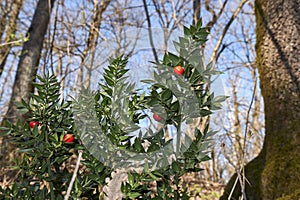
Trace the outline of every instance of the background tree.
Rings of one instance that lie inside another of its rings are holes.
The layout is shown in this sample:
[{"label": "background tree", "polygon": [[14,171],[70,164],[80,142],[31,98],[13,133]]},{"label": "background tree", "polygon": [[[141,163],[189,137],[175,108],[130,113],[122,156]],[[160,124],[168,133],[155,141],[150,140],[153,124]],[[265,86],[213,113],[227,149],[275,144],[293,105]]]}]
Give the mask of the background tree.
[{"label": "background tree", "polygon": [[[4,119],[13,122],[20,116],[15,105],[15,102],[21,102],[23,98],[24,102],[28,102],[30,97],[30,93],[34,91],[33,82],[35,79],[39,64],[41,51],[43,46],[43,42],[50,18],[52,8],[55,0],[48,1],[46,0],[40,0],[37,5],[32,21],[31,25],[27,33],[27,35],[29,38],[27,42],[25,42],[21,53],[16,75],[14,83],[12,90],[12,94],[8,108],[7,112]],[[0,155],[3,158],[10,149],[5,146],[6,145],[5,138],[2,141],[2,151]]]},{"label": "background tree", "polygon": [[[83,87],[83,67],[86,66],[87,70],[87,72],[84,86],[88,88],[90,87],[91,79],[95,57],[96,49],[98,42],[99,35],[101,22],[102,22],[102,16],[105,11],[107,7],[111,1],[109,0],[102,1],[94,0],[93,3],[93,8],[94,6],[92,21],[90,25],[89,35],[88,37],[86,46],[83,51],[81,57],[81,61],[80,66],[78,71],[77,82],[78,87]],[[87,63],[87,58],[89,51],[90,53],[90,63]]]},{"label": "background tree", "polygon": [[[299,151],[300,143],[300,83],[299,59],[300,47],[300,22],[299,18],[300,12],[299,8],[300,4],[300,0],[276,1],[269,1],[256,0],[256,7],[257,29],[256,27],[257,39],[256,49],[257,57],[257,64],[260,75],[260,84],[265,104],[266,135],[262,150],[259,156],[249,163],[246,167],[246,176],[252,186],[246,185],[246,191],[248,199],[299,199],[300,195],[300,171],[299,173],[300,161]],[[230,189],[235,178],[233,176],[222,199],[227,199]],[[235,199],[240,193],[240,188],[235,191]]]},{"label": "background tree", "polygon": [[[215,61],[215,67],[226,73],[226,81],[223,77],[224,83],[228,88],[227,95],[231,96],[226,102],[226,113],[221,113],[212,119],[213,123],[223,131],[215,138],[215,142],[211,154],[212,158],[211,162],[203,163],[204,172],[199,173],[198,176],[202,179],[217,181],[223,181],[226,174],[230,174],[236,170],[242,168],[242,163],[246,163],[258,154],[261,147],[261,138],[263,134],[263,123],[256,123],[263,113],[261,107],[261,97],[258,88],[254,88],[257,76],[254,61],[255,57],[254,48],[255,36],[254,32],[255,22],[253,10],[254,6],[252,1],[241,1],[237,3],[223,1],[218,4],[212,1],[204,1],[194,2],[194,5],[200,5],[201,13],[206,16],[205,18],[213,36],[210,39],[204,50],[205,55],[212,54]],[[248,124],[249,129],[252,134],[251,137],[245,136],[244,132],[245,124]],[[208,119],[200,121],[192,126],[203,127]],[[255,106],[251,106],[251,94],[255,92]],[[239,91],[243,91],[247,87],[247,91],[244,95]],[[227,59],[230,54],[233,59]],[[236,52],[239,48],[239,53]]]},{"label": "background tree", "polygon": [[6,1],[1,5],[0,26],[0,76],[1,76],[10,50],[17,39],[16,34],[18,15],[19,17],[20,10],[23,4],[23,0],[16,0],[12,1]]}]

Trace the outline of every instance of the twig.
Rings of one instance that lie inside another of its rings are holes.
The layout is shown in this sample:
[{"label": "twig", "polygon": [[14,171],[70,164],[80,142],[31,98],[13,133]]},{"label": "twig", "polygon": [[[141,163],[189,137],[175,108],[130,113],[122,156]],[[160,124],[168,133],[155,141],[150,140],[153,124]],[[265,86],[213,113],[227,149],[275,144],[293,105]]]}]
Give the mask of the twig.
[{"label": "twig", "polygon": [[72,189],[74,183],[76,178],[79,167],[80,162],[82,155],[83,151],[82,153],[82,150],[77,151],[79,152],[77,160],[75,169],[73,173],[73,175],[68,188],[67,193],[64,198],[64,200],[68,200]]},{"label": "twig", "polygon": [[238,170],[237,172],[237,176],[239,180],[241,185],[242,191],[241,190],[242,194],[243,200],[247,200],[247,199],[245,191],[245,186],[244,182],[245,178],[244,175],[242,180],[241,174]]},{"label": "twig", "polygon": [[0,47],[2,47],[8,45],[14,44],[18,44],[22,42],[25,42],[29,39],[27,38],[22,39],[24,38],[14,41],[8,42],[1,44],[0,43]]},{"label": "twig", "polygon": [[231,198],[237,183],[238,179],[238,174],[237,177],[232,188],[230,193],[228,197],[228,200],[232,199]]},{"label": "twig", "polygon": [[226,34],[232,23],[239,13],[243,7],[245,3],[246,3],[250,0],[245,0],[241,1],[241,2],[238,7],[232,15],[230,19],[224,28],[222,33],[219,39],[218,40],[216,45],[213,51],[212,55],[211,60],[216,63],[217,59],[218,61],[218,55],[219,57],[218,53],[217,53],[221,45]]},{"label": "twig", "polygon": [[251,101],[247,112],[246,121],[246,125],[244,135],[243,149],[242,166],[241,170],[242,174],[242,181],[241,179],[241,175],[239,171],[235,172],[237,173],[237,177],[230,193],[228,200],[230,200],[237,183],[238,179],[240,181],[242,196],[243,194],[243,199],[246,200],[245,183],[246,181],[250,184],[246,178],[245,171],[245,159],[246,143],[248,130],[249,118],[251,110],[255,97],[255,93],[257,85],[257,78],[254,83],[254,92],[253,90]]},{"label": "twig", "polygon": [[[236,172],[237,176],[232,188],[230,193],[228,197],[228,200],[231,200],[231,198],[233,194],[235,188],[237,184],[238,179],[241,185],[241,187],[243,187],[241,193],[242,191],[243,200],[247,200],[246,193],[243,186],[242,186],[243,179],[244,181],[245,179],[244,175],[242,180],[241,173],[242,169],[243,171],[243,168],[239,170],[236,169]],[[246,179],[248,184],[250,184],[248,180]]]},{"label": "twig", "polygon": [[143,0],[144,7],[146,15],[147,23],[148,21],[148,30],[150,43],[154,57],[156,62],[160,61],[158,59],[157,53],[155,49],[153,38],[152,31],[150,15],[149,14],[147,5],[145,0]]},{"label": "twig", "polygon": [[[252,108],[253,103],[255,98],[257,83],[257,78],[254,83],[254,87],[251,100],[247,113],[246,122],[245,130],[244,135],[243,153],[242,166],[243,179],[242,186],[243,190],[245,189],[245,182],[246,178],[245,173],[245,160],[246,148],[246,144],[248,129],[249,120],[250,112]],[[241,191],[243,192],[245,191]]]}]

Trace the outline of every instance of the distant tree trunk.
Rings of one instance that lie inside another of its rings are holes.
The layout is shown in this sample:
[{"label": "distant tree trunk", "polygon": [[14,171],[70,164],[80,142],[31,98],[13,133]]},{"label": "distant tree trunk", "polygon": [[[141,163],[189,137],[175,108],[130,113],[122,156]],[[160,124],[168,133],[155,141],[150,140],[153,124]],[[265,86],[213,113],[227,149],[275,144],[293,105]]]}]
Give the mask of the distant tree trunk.
[{"label": "distant tree trunk", "polygon": [[29,100],[29,93],[34,91],[33,82],[35,79],[38,68],[40,57],[41,52],[43,45],[44,38],[49,23],[51,11],[55,0],[39,0],[33,17],[32,22],[27,34],[29,36],[29,40],[24,43],[18,66],[17,73],[15,78],[15,82],[13,87],[13,91],[9,106],[8,111],[5,117],[11,121],[15,121],[18,114],[15,107],[13,102],[19,101],[20,102],[23,98],[27,103]]},{"label": "distant tree trunk", "polygon": [[[256,0],[257,34],[257,42],[256,46],[257,58],[257,64],[259,71],[261,88],[264,99],[266,135],[262,151],[259,156],[249,163],[246,167],[246,176],[252,186],[247,185],[246,190],[248,199],[264,199],[268,200],[279,199],[300,199],[300,103],[300,9],[300,0]],[[222,198],[220,199],[227,199],[235,178],[233,177],[229,183]],[[236,198],[241,194],[238,187],[232,197]]]},{"label": "distant tree trunk", "polygon": [[[21,117],[16,108],[13,102],[20,102],[23,98],[27,103],[30,97],[30,93],[34,91],[33,82],[35,80],[40,58],[41,51],[43,46],[44,37],[46,33],[47,27],[49,23],[51,11],[55,0],[39,0],[29,29],[27,35],[29,36],[29,40],[24,43],[18,66],[14,84],[12,94],[7,113],[3,121],[8,120],[11,122],[16,122],[17,118]],[[0,156],[2,159],[5,154],[7,156],[6,152],[9,152],[9,148],[7,146],[4,150],[5,144],[5,137],[2,142],[2,147]]]},{"label": "distant tree trunk", "polygon": [[201,17],[201,1],[199,0],[193,0],[193,23],[194,25],[197,24],[198,21]]},{"label": "distant tree trunk", "polygon": [[[91,26],[90,24],[89,34],[86,47],[85,48],[82,54],[81,61],[77,77],[77,84],[79,92],[83,86],[83,85],[88,88],[90,86],[93,67],[96,50],[97,45],[98,43],[99,31],[102,20],[102,16],[105,11],[111,0],[104,0],[99,2],[99,0],[95,0],[93,1],[94,7],[92,21]],[[89,51],[91,56],[90,63],[91,64],[87,66],[87,71],[86,79],[84,82],[83,75],[84,67],[86,64],[87,59],[88,55]]]},{"label": "distant tree trunk", "polygon": [[[0,49],[0,77],[1,77],[9,52],[13,45],[9,44],[5,44],[8,43],[13,38],[12,35],[15,35],[16,31],[17,24],[18,18],[19,13],[23,3],[23,0],[14,0],[9,10],[9,16],[4,16],[0,18],[1,22],[0,23],[1,28],[0,33],[0,39],[2,38],[4,31],[6,32],[5,37],[2,43],[4,43],[4,47],[3,45]],[[4,18],[8,17],[7,18],[7,19]]]},{"label": "distant tree trunk", "polygon": [[5,30],[7,23],[7,19],[11,9],[12,4],[8,2],[11,0],[3,0],[5,1],[1,1],[0,8],[0,12],[1,10],[0,15],[0,38],[2,38],[5,31]]}]

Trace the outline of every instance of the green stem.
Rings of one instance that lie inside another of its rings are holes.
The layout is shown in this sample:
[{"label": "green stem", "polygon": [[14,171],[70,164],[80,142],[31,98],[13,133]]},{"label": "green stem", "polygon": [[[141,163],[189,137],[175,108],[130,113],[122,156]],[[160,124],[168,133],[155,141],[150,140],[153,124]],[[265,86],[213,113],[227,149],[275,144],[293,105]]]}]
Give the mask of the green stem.
[{"label": "green stem", "polygon": [[[53,181],[49,182],[50,188],[50,198],[51,200],[55,200],[55,197],[53,187],[53,182],[51,182]],[[49,158],[47,162],[48,170],[48,176],[51,177],[52,176],[51,169],[50,160]]]},{"label": "green stem", "polygon": [[180,147],[180,143],[181,131],[180,132],[181,128],[181,120],[180,123],[176,126],[177,130],[176,143],[176,157],[179,156]]}]

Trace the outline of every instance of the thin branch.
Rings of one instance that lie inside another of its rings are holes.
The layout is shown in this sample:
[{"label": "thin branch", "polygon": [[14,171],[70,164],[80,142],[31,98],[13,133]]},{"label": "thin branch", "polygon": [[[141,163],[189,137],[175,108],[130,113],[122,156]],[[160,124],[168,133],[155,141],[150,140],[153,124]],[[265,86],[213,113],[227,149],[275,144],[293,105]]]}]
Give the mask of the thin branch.
[{"label": "thin branch", "polygon": [[161,24],[164,28],[166,26],[165,23],[164,18],[162,16],[159,6],[156,1],[157,0],[152,0],[153,3],[156,11],[161,21],[159,21],[163,24]]},{"label": "thin branch", "polygon": [[232,194],[236,186],[237,180],[241,181],[240,182],[242,195],[243,195],[243,199],[246,200],[245,185],[247,180],[248,184],[249,183],[246,178],[245,173],[245,156],[246,144],[248,128],[250,112],[252,108],[252,105],[254,101],[256,88],[257,84],[257,80],[255,80],[254,88],[254,92],[253,92],[251,101],[247,112],[246,123],[245,131],[244,136],[243,152],[242,165],[241,171],[242,173],[242,179],[241,176],[240,171],[237,170],[236,172],[237,174],[237,179],[236,179],[233,187],[228,198],[229,199],[231,199]]},{"label": "thin branch", "polygon": [[246,119],[246,123],[244,135],[243,153],[242,166],[243,179],[243,183],[242,183],[244,188],[243,189],[244,191],[245,187],[245,178],[246,180],[245,171],[245,161],[246,147],[246,143],[248,131],[249,119],[250,114],[255,97],[256,90],[257,84],[257,78],[254,83],[254,87],[251,100],[247,113]]},{"label": "thin branch", "polygon": [[209,7],[209,2],[206,0],[205,2],[206,10],[208,10],[212,15],[212,20],[206,25],[208,28],[208,30],[211,30],[212,28],[216,23],[219,18],[223,12],[228,1],[229,0],[225,0],[222,6],[217,15],[215,13],[212,8]]},{"label": "thin branch", "polygon": [[151,27],[151,20],[149,15],[148,8],[146,2],[146,0],[143,0],[144,7],[146,15],[148,26],[148,30],[150,43],[154,57],[156,62],[158,62],[158,59],[157,52],[156,52],[153,40],[152,32]]},{"label": "thin branch", "polygon": [[236,173],[237,173],[237,176],[240,182],[242,190],[241,193],[242,191],[243,200],[247,200],[246,194],[245,191],[245,183],[244,182],[245,178],[244,175],[242,180],[241,174],[238,170]]},{"label": "thin branch", "polygon": [[80,162],[82,155],[83,151],[81,150],[78,151],[79,153],[77,160],[75,169],[73,173],[73,175],[68,188],[67,193],[64,198],[64,200],[68,200],[72,189],[74,183],[76,178],[80,163]]},{"label": "thin branch", "polygon": [[232,188],[230,193],[228,197],[228,200],[231,200],[231,198],[233,194],[235,188],[237,184],[238,178],[239,178],[237,174],[237,177]]},{"label": "thin branch", "polygon": [[221,45],[225,36],[231,25],[234,20],[242,9],[245,4],[246,3],[250,0],[243,0],[239,5],[224,28],[222,33],[218,40],[213,52],[211,59],[212,61],[216,63],[219,57],[219,54],[217,57],[217,52],[218,52]]},{"label": "thin branch", "polygon": [[0,44],[0,48],[1,47],[8,45],[13,45],[11,44],[16,45],[20,45],[20,43],[25,42],[28,40],[27,37],[26,38],[22,39],[24,38],[17,40],[13,41],[4,43],[2,44]]}]

